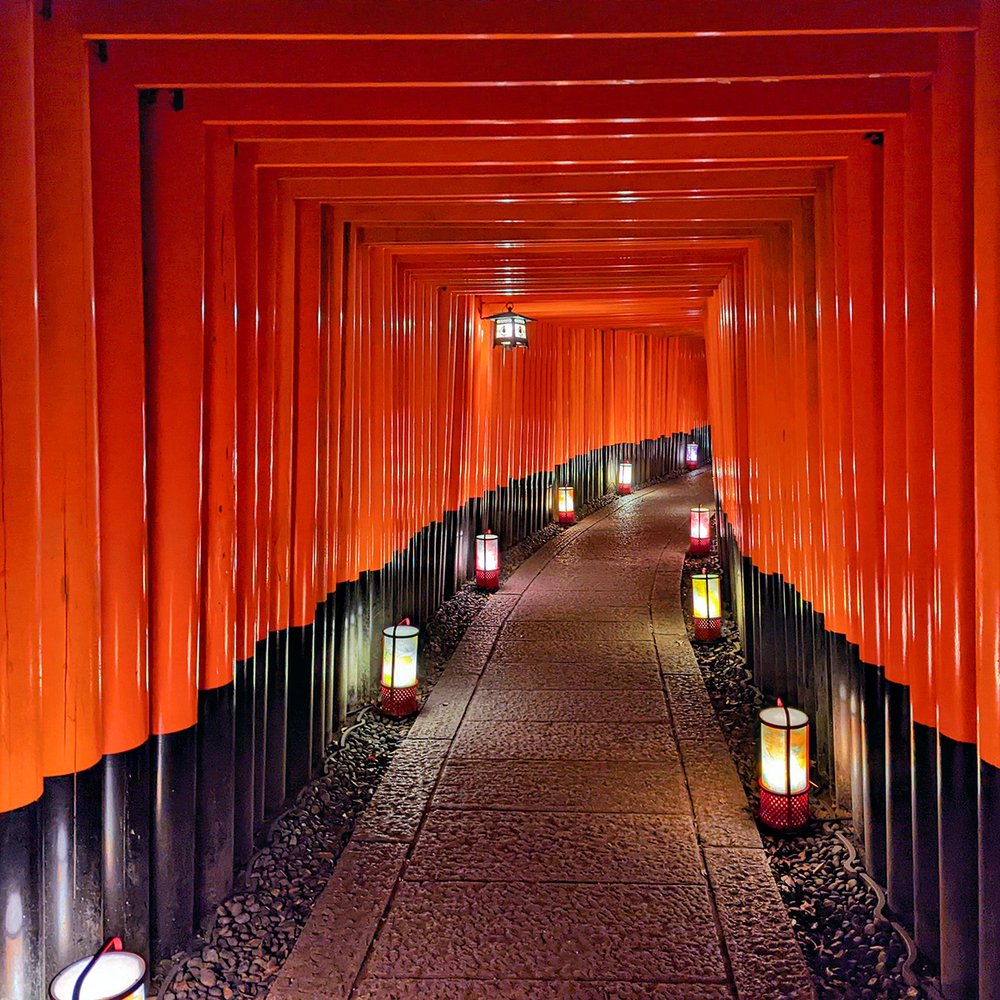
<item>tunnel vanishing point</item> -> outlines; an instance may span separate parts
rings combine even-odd
[[[115,933],[153,960],[169,954],[229,891],[263,826],[313,774],[340,723],[377,694],[381,627],[408,615],[418,624],[470,577],[475,533],[493,527],[506,548],[552,521],[554,486],[574,484],[579,503],[607,492],[619,458],[632,458],[637,484],[678,468],[686,440],[711,453],[728,599],[763,692],[803,706],[813,718],[815,768],[863,833],[867,867],[940,975],[947,1000],[1000,999],[1000,5],[994,0],[625,0],[169,0],[0,0],[0,921],[0,996],[41,998],[56,971]],[[488,317],[510,305],[532,319],[528,350],[494,349]]]

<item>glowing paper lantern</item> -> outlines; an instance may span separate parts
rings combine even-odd
[[[692,600],[692,614],[694,625],[695,639],[702,641],[714,641],[720,638],[722,618],[721,601],[721,581],[718,573],[691,574]]]
[[[696,441],[687,442],[686,449],[686,467],[690,470],[697,468],[698,464],[698,445]]]
[[[512,304],[507,304],[505,312],[491,315],[483,318],[493,321],[494,327],[493,346],[508,349],[520,347],[528,348],[527,325],[532,319],[514,312]]]
[[[575,523],[574,495],[574,488],[570,486],[560,486],[558,489],[558,523],[565,525],[571,525]]]
[[[479,587],[488,590],[497,590],[499,585],[500,567],[500,557],[498,535],[488,532],[476,535],[476,582]]]
[[[711,508],[701,505],[691,508],[690,517],[690,553],[694,555],[703,555],[709,553],[711,546]]]
[[[74,993],[81,1000],[145,1000],[146,962],[140,955],[123,950],[120,938],[110,938],[96,955],[78,960],[60,971],[51,982],[48,993],[51,1000],[74,1000]]]
[[[626,460],[619,463],[618,470],[618,491],[619,495],[627,495],[632,493],[632,476],[633,470],[631,461]]]
[[[785,707],[779,698],[777,706],[761,710],[759,716],[761,727],[761,759],[759,816],[762,822],[775,829],[792,829],[805,825],[809,816],[809,717],[801,710]]]
[[[409,618],[405,618],[398,624],[383,629],[383,648],[380,708],[383,713],[397,718],[401,718],[416,712],[418,707],[417,698],[418,628],[410,624]]]

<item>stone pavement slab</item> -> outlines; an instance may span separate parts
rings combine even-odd
[[[686,781],[678,758],[670,762],[551,761],[512,761],[450,760],[443,769],[431,803],[436,808],[477,808],[644,813],[690,811]]]
[[[731,1000],[732,994],[728,987],[720,985],[690,984],[581,983],[535,980],[500,980],[488,981],[465,979],[364,979],[353,996],[360,1000]]]
[[[633,690],[644,688],[662,691],[662,680],[656,662],[598,662],[570,663],[493,661],[486,667],[478,689],[526,690],[543,689],[578,690],[585,689]]]
[[[528,599],[516,606],[507,620],[508,626],[526,622],[541,625],[547,623],[636,623],[651,626],[649,603],[622,605],[586,600],[571,602],[563,600],[561,596],[555,596],[550,600],[540,600]]]
[[[609,723],[465,720],[452,746],[450,758],[550,760],[657,761],[678,759],[672,728],[667,723]]]
[[[785,909],[763,850],[731,849],[706,849],[710,880],[722,922],[740,1000],[771,996],[783,1000],[808,1000],[814,995],[808,979],[804,980],[802,954],[792,932]],[[767,930],[766,939],[762,940],[761,927]]]
[[[595,642],[599,643],[637,640],[647,642],[652,641],[653,635],[650,621],[647,614],[645,620],[628,622],[609,622],[587,621],[561,622],[508,620],[500,635],[501,644],[516,640],[539,640],[564,643]]]
[[[364,842],[352,840],[340,858],[333,875],[316,902],[309,919],[269,993],[270,1000],[301,1000],[305,998],[343,998],[348,996],[397,882],[407,849],[405,844]]]
[[[491,662],[611,662],[657,662],[656,647],[651,633],[647,639],[616,640],[554,639],[514,640],[501,636],[494,649]]]
[[[604,689],[552,690],[502,690],[482,688],[477,691],[468,708],[467,718],[472,720],[618,722],[623,721],[650,722],[667,722],[667,712],[661,692],[655,689],[611,690]]]
[[[689,814],[653,814],[498,811],[489,810],[461,811],[434,809],[429,813],[418,844],[406,868],[407,880],[542,881],[704,884],[702,860]]]
[[[476,979],[644,980],[648,981],[725,982],[726,972],[718,947],[711,903],[706,886],[541,883],[447,882],[404,882],[398,887],[389,914],[368,958],[367,974],[374,977],[433,978],[444,975]]]

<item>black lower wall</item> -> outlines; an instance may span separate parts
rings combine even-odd
[[[728,583],[728,597],[755,680],[767,698],[781,697],[811,715],[814,765],[840,807],[850,811],[863,842],[868,873],[885,888],[893,914],[913,932],[919,949],[932,963],[940,963],[942,990],[946,1000],[1000,1000],[1000,848],[991,834],[1000,819],[1000,779],[997,770],[979,761],[975,745],[958,743],[912,720],[908,688],[886,679],[882,667],[862,662],[857,647],[840,634],[827,630],[822,616],[779,574],[763,574],[740,550],[724,512],[718,512],[720,550]]]
[[[193,930],[231,890],[233,879],[273,820],[322,763],[329,742],[349,713],[377,698],[382,628],[406,616],[421,626],[450,595],[474,575],[474,535],[488,528],[497,532],[505,549],[553,521],[555,485],[573,484],[577,508],[615,489],[618,460],[630,458],[636,485],[683,468],[685,434],[633,444],[610,446],[574,458],[552,470],[506,483],[423,528],[383,568],[341,585],[317,607],[312,624],[275,631],[256,645],[253,657],[235,664],[233,683],[198,694],[198,724],[184,731],[152,737],[137,749],[108,757],[87,772],[47,779],[40,801],[0,816],[0,911],[5,937],[0,953],[0,1000],[43,998],[48,981],[64,965],[96,949],[107,936],[120,935],[126,946],[156,961],[187,945]],[[694,431],[703,465],[710,461],[711,445],[707,427]]]

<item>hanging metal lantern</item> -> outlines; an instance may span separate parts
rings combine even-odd
[[[494,323],[493,346],[508,349],[522,347],[528,348],[527,324],[534,321],[530,318],[514,312],[512,304],[507,304],[505,312],[483,317]]]
[[[619,463],[618,470],[618,495],[627,495],[632,493],[632,485],[633,469],[631,461],[625,460]]]
[[[810,762],[809,757],[809,716],[801,710],[785,707],[780,698],[776,706],[760,710],[759,717],[761,726],[760,795],[759,815],[761,822],[774,829],[793,829],[803,826],[809,819]]]
[[[689,441],[686,446],[686,468],[690,470],[697,468],[699,459],[698,458],[699,449],[697,441]]]
[[[398,624],[383,629],[383,647],[380,708],[384,714],[401,719],[417,711],[417,677],[419,628],[411,625],[409,618],[405,618]]]
[[[122,940],[114,936],[107,941],[95,955],[83,958],[62,969],[51,982],[49,989],[50,1000],[73,1000],[79,996],[90,1000],[145,1000],[146,962],[140,955],[123,950]]]
[[[558,489],[558,522],[564,525],[571,525],[575,523],[574,495],[574,488],[571,486],[560,486]]]
[[[498,535],[488,532],[476,535],[476,585],[482,589],[494,591],[498,589],[500,574],[500,556]]]
[[[721,637],[722,612],[721,607],[721,582],[719,573],[691,574],[692,602],[692,610],[695,638],[701,641],[715,641]]]
[[[690,545],[689,552],[693,555],[705,555],[711,550],[711,519],[712,509],[708,507],[699,505],[690,509]]]

